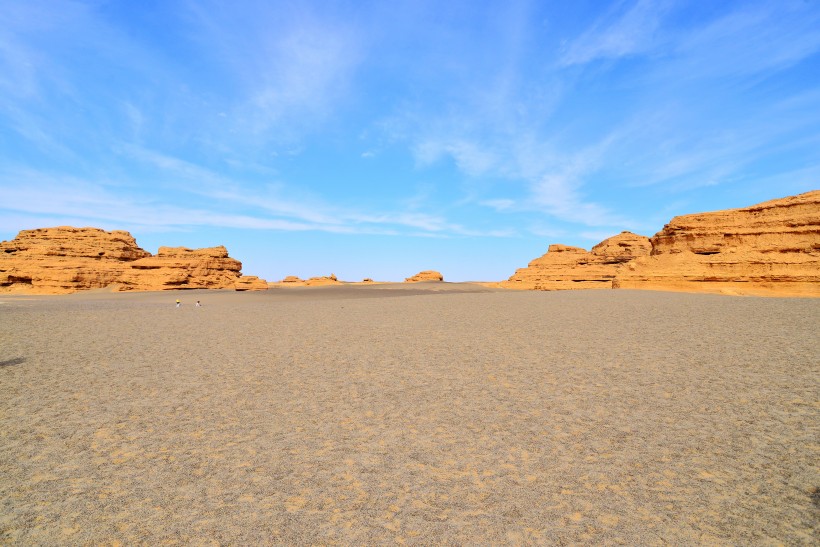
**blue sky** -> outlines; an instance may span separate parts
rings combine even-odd
[[[820,1],[775,1],[408,1],[76,1],[0,0],[0,239],[12,239],[20,229],[64,225],[130,230],[142,247],[154,253],[160,245],[199,247],[224,244],[248,273],[271,279],[335,274],[342,280],[400,280],[423,269],[438,269],[450,281],[504,279],[556,242],[587,247],[624,229],[651,236],[675,215],[742,206],[820,188]]]

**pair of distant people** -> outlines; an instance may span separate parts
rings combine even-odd
[[[176,308],[180,308],[181,307],[181,303],[180,299],[176,299]],[[199,300],[197,300],[195,306],[197,307],[201,307],[201,304]]]

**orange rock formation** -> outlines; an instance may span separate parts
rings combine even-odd
[[[674,217],[653,239],[651,255],[639,258],[621,267],[613,286],[623,288],[720,292],[730,293],[820,296],[820,190],[770,201],[744,208]]]
[[[546,254],[530,262],[527,267],[517,270],[515,274],[500,284],[504,288],[540,290],[596,289],[611,288],[619,265],[641,256],[649,255],[651,247],[649,238],[626,231],[607,239],[596,245],[589,252],[582,248],[556,244],[550,245]]]
[[[330,276],[312,277],[305,281],[305,286],[337,285],[342,284],[333,273]]]
[[[96,228],[77,228],[64,226],[21,231],[14,240],[0,242],[0,290],[5,292],[12,291],[46,294],[64,294],[86,289],[102,288],[118,281],[129,263],[148,257],[150,253],[140,248],[133,237],[126,231],[107,232]]]
[[[410,283],[416,282],[435,281],[443,281],[443,275],[437,271],[429,270],[425,270],[427,271],[422,271],[415,275],[411,277],[405,279],[405,282]]]
[[[250,291],[267,290],[269,287],[266,281],[256,276],[248,276],[242,275],[235,283],[235,289],[238,291]]]
[[[96,228],[57,227],[23,231],[13,240],[0,243],[0,291],[15,291],[46,294],[58,294],[111,286],[119,290],[150,290],[208,288],[235,288],[241,277],[241,263],[229,257],[225,247],[196,249],[161,247],[155,256],[140,248],[133,237],[126,231],[107,232]],[[258,283],[243,282],[240,286],[260,287]]]
[[[215,288],[220,289],[233,288],[241,275],[241,262],[229,257],[227,249],[223,246],[209,248],[193,249],[182,247],[160,247],[157,254],[129,263],[126,270],[118,281],[120,285],[119,290],[123,291],[134,290],[140,291],[174,289],[204,289]]]

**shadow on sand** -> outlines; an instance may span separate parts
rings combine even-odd
[[[0,361],[0,368],[2,368],[12,366],[19,365],[25,362],[25,359],[21,357],[17,357],[19,358],[15,358],[3,361]]]

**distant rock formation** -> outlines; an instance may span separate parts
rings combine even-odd
[[[612,282],[620,265],[641,256],[649,255],[651,246],[649,238],[626,231],[598,243],[589,252],[582,248],[556,244],[550,245],[546,254],[530,262],[528,266],[520,269],[506,281],[502,282],[501,286],[506,288],[536,290],[607,289],[612,287]]]
[[[124,291],[208,288],[233,289],[241,276],[241,263],[229,257],[226,247],[196,249],[161,247],[156,257],[139,247],[130,233],[123,231],[108,232],[95,228],[63,227],[22,230],[14,240],[0,242],[0,291],[48,294],[63,294],[82,290],[109,287]]]
[[[405,279],[405,282],[410,283],[418,282],[435,281],[443,281],[443,275],[437,271],[429,270],[425,270],[427,271],[422,271],[415,275],[411,277]]]
[[[620,268],[614,286],[624,288],[721,292],[728,293],[820,296],[820,189],[795,196],[778,199],[743,208],[675,217],[651,239],[652,255],[636,259]]]
[[[332,272],[330,276],[312,277],[305,281],[305,286],[337,285],[342,284]]]
[[[374,280],[371,278],[364,278],[361,283],[367,284],[374,283]]]
[[[288,285],[304,284],[303,280],[297,276],[288,276],[286,277],[280,281],[281,284]]]
[[[235,291],[251,291],[268,290],[268,284],[265,280],[255,276],[248,276],[242,275],[235,283]]]

